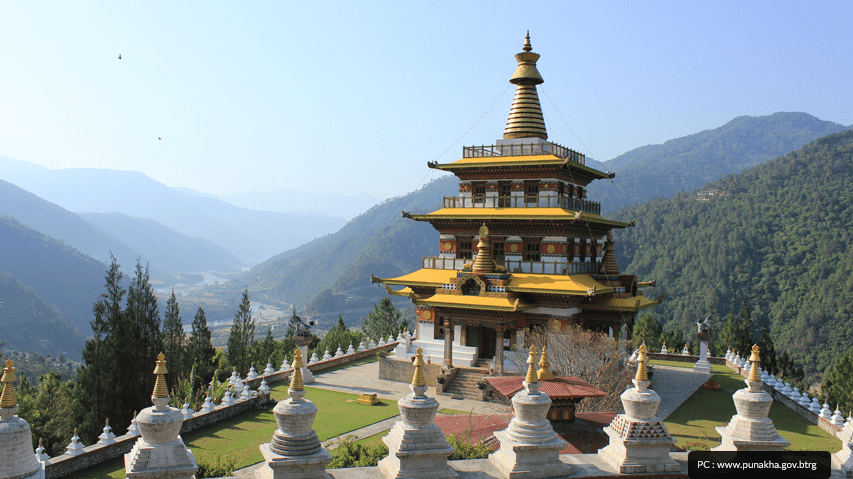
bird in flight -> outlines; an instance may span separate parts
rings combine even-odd
[[[120,61],[122,58],[121,53],[118,58]]]
[[[162,138],[160,137],[158,137],[158,140],[162,140]]]

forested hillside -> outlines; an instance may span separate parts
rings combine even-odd
[[[805,113],[781,112],[759,117],[741,116],[730,121],[721,127],[668,141],[663,144],[640,147],[604,163],[604,169],[617,172],[616,179],[593,182],[589,187],[589,197],[600,202],[605,213],[648,201],[656,197],[668,198],[680,191],[689,191],[728,175],[784,155],[818,138],[850,128],[836,123],[821,120]]]
[[[436,254],[438,234],[429,224],[402,218],[401,210],[420,213],[429,212],[439,208],[444,195],[451,195],[458,191],[458,179],[454,176],[444,176],[405,196],[388,200],[357,217],[339,231],[272,258],[250,270],[247,285],[250,291],[261,294],[274,301],[287,301],[301,308],[307,305],[310,313],[335,315],[349,310],[345,318],[349,324],[359,323],[375,302],[386,295],[384,288],[370,284],[370,274],[382,277],[402,275],[418,268],[423,255]]]
[[[850,348],[853,337],[853,130],[823,137],[786,156],[701,187],[716,192],[713,196],[699,196],[696,191],[681,193],[670,199],[657,199],[611,215],[622,220],[636,219],[636,226],[615,234],[620,269],[647,279],[657,278],[656,294],[665,293],[664,303],[653,310],[669,327],[677,327],[695,337],[695,322],[709,312],[718,317],[739,311],[742,300],[751,307],[759,326],[769,324],[777,350],[785,350],[811,374],[822,373]]]

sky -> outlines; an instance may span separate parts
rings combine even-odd
[[[502,135],[515,87],[508,83],[528,29],[544,83],[538,90],[551,140],[603,162],[635,148],[719,127],[737,116],[799,111],[845,125],[853,124],[853,1],[831,2],[776,1],[654,2],[438,2],[179,2],[168,1],[0,2],[0,155],[55,168],[105,168],[140,171],[164,184],[217,194],[286,188],[326,193],[370,193],[383,198],[405,194],[441,174],[426,167],[428,161],[450,162],[461,158],[462,145],[491,144]]]

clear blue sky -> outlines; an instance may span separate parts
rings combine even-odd
[[[539,88],[551,140],[604,161],[635,148],[717,127],[739,115],[764,115],[779,111],[802,111],[840,124],[853,124],[853,1],[833,2],[619,2],[605,7],[596,2],[214,2],[5,2],[0,5],[0,154],[54,168],[89,167],[137,170],[171,186],[184,186],[211,193],[289,188],[327,192],[371,192],[384,198],[414,190],[428,172],[426,161],[459,159],[462,144],[489,144],[501,136],[514,88],[506,88],[528,28],[545,83]]]

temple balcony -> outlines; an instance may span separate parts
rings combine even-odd
[[[554,262],[510,260],[496,261],[499,266],[505,266],[508,273],[523,273],[565,275],[590,274],[598,274],[602,266],[602,262],[572,262],[568,261]],[[473,263],[472,259],[461,259],[423,256],[422,261],[423,269],[462,270],[465,263]]]
[[[443,201],[443,208],[523,208],[527,207],[560,208],[575,211],[582,211],[586,213],[600,215],[601,209],[600,203],[581,199],[556,196],[530,196],[524,195],[502,196],[475,195],[471,196],[444,196]]]
[[[489,145],[463,147],[463,158],[496,157],[519,156],[548,155],[553,155],[566,160],[583,165],[585,165],[585,155],[581,153],[551,142],[528,143]]]

